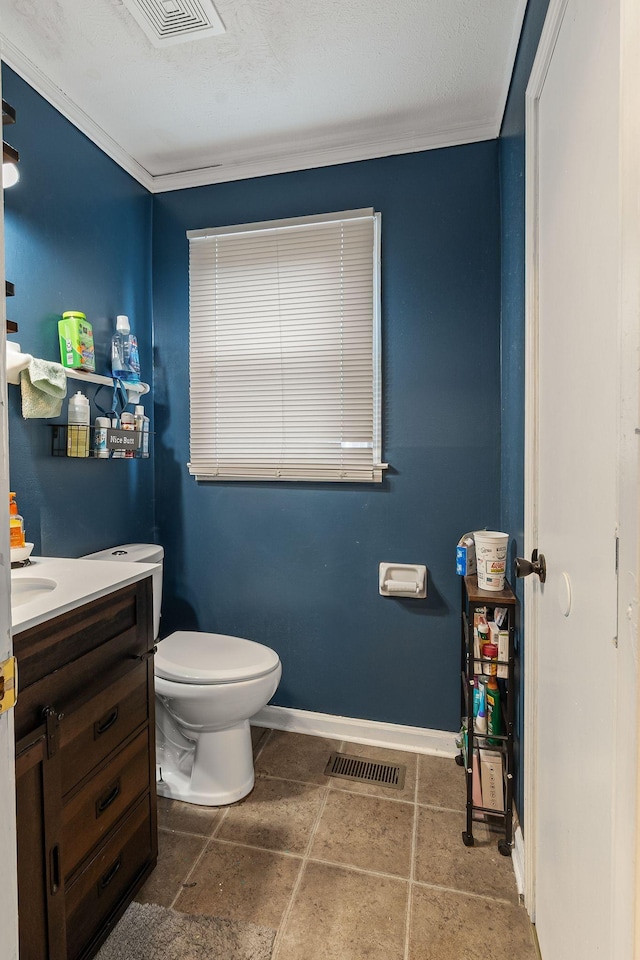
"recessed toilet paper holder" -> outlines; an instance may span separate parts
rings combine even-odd
[[[379,592],[381,596],[406,597],[417,599],[427,598],[427,569],[425,565],[415,564],[402,564],[382,562],[379,565]]]

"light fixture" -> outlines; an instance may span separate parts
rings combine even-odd
[[[16,184],[20,177],[19,169],[16,163],[11,161],[9,162],[3,162],[2,169],[2,185],[3,189],[7,189]]]

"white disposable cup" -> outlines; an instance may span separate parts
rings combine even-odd
[[[500,591],[504,589],[506,566],[506,559],[509,535],[503,532],[491,531],[475,531],[474,536],[476,551],[477,573],[478,585],[480,589],[491,591]]]

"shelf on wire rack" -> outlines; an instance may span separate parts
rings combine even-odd
[[[97,451],[95,447],[96,427],[92,425],[62,424],[50,424],[51,434],[51,456],[58,457],[108,459],[148,459],[150,455],[149,447],[151,434],[147,431],[143,432],[138,430],[107,427],[100,427],[105,433],[105,447]]]
[[[68,379],[94,383],[113,387],[113,379],[110,377],[78,370],[69,369],[65,368],[65,373]],[[134,403],[133,397],[137,398],[150,392],[150,386],[144,382],[134,383],[123,383],[129,396],[129,402]]]

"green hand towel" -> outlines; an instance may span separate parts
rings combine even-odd
[[[67,379],[64,369],[61,364],[45,360],[33,358],[26,369],[20,373],[22,404],[22,414],[25,419],[50,418],[59,416],[62,408],[62,402],[67,392]]]

